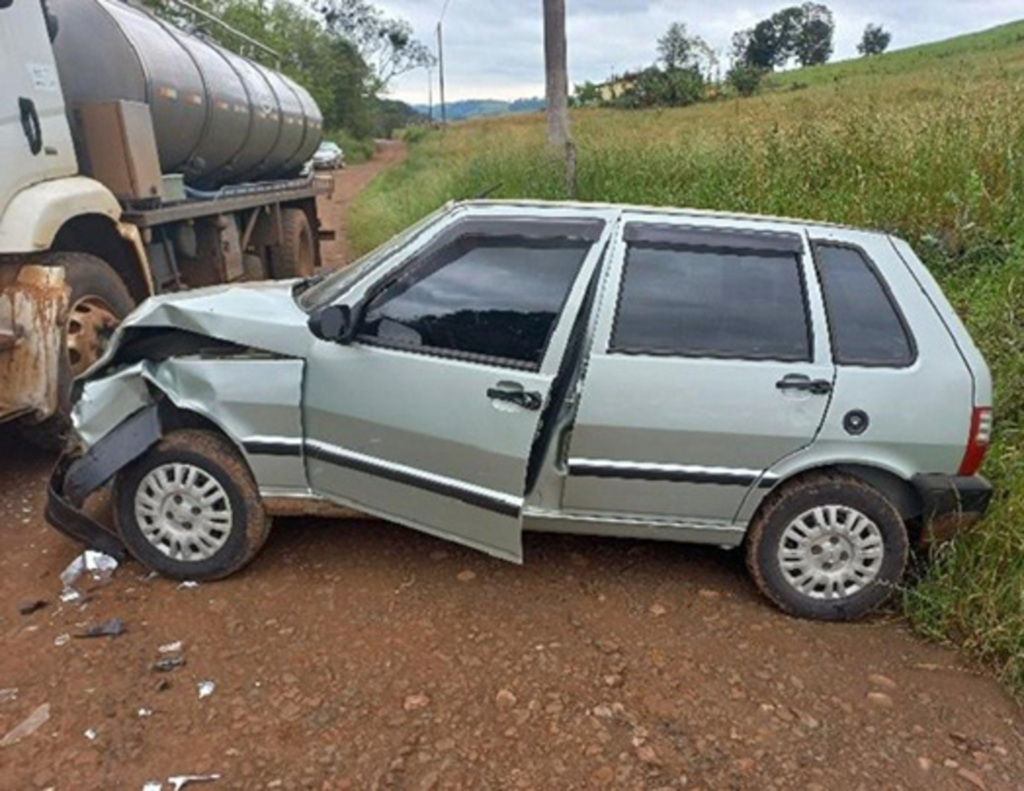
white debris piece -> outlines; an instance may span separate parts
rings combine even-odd
[[[219,780],[221,776],[218,774],[209,774],[207,775],[186,775],[169,777],[168,780],[172,787],[172,791],[180,791],[186,784],[194,782],[209,782]]]
[[[147,708],[143,707],[138,710],[138,717],[142,718],[146,718],[151,717],[153,713],[152,709]]]
[[[18,699],[17,698],[18,692],[18,688],[8,688],[4,689],[0,689],[0,703],[4,703]]]
[[[70,641],[70,635],[66,633],[59,635],[55,638],[54,643],[55,646],[60,647],[66,644]]]
[[[143,785],[142,791],[162,791],[163,786],[161,782],[157,781],[148,781]]]
[[[74,585],[87,571],[95,584],[104,584],[109,581],[119,564],[115,558],[94,550],[86,550],[69,564],[61,574],[60,578],[63,585],[61,600],[65,602],[77,600],[81,595]]]
[[[180,653],[183,649],[183,642],[179,640],[159,646],[158,651],[161,653]]]
[[[179,589],[193,589],[198,587],[199,583],[195,581],[187,580],[180,583],[177,587]]]
[[[216,687],[215,683],[211,681],[201,681],[198,685],[198,691],[199,699],[202,699],[212,695]]]
[[[44,703],[36,708],[29,716],[13,729],[6,734],[0,742],[0,747],[6,747],[15,744],[28,736],[32,734],[48,721],[50,714],[50,703]]]
[[[84,731],[84,736],[91,741],[95,740],[97,736],[97,732],[91,728]]]

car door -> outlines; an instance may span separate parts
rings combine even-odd
[[[767,470],[779,459],[812,443],[826,413],[834,376],[824,331],[823,311],[805,235],[798,227],[714,218],[661,217],[640,214],[624,217],[621,236],[616,240],[608,288],[604,291],[569,454],[563,509],[601,516],[677,521],[710,526],[731,524],[750,487],[772,483]]]
[[[521,515],[526,467],[569,331],[611,226],[609,212],[530,211],[465,211],[414,250],[396,253],[395,263],[343,299],[359,315],[353,343],[346,345],[316,341],[309,356],[304,397],[307,472],[312,489],[325,496],[512,561],[521,561]]]
[[[0,61],[5,72],[0,80],[0,168],[0,216],[16,193],[25,187],[48,178],[74,174],[76,166],[60,85],[41,3],[30,0],[0,0]]]

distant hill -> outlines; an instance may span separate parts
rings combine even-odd
[[[541,98],[520,99],[510,102],[498,100],[465,100],[446,103],[446,110],[447,118],[451,121],[466,120],[471,118],[538,111],[544,109],[545,101]],[[421,104],[412,106],[419,114],[427,115],[430,110],[429,106]],[[433,111],[435,119],[440,119],[441,115],[440,104],[435,104]]]

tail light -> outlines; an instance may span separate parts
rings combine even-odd
[[[990,445],[993,421],[993,410],[989,407],[977,407],[973,409],[969,436],[966,450],[958,474],[962,476],[971,476],[977,473],[983,462]]]

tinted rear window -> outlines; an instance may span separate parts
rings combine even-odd
[[[803,287],[797,254],[788,252],[683,246],[653,243],[629,244],[611,351],[685,356],[795,361],[810,360],[811,354]]]
[[[830,326],[834,361],[838,364],[901,367],[911,364],[915,356],[913,344],[901,317],[879,275],[863,253],[854,248],[819,243],[815,248]]]

